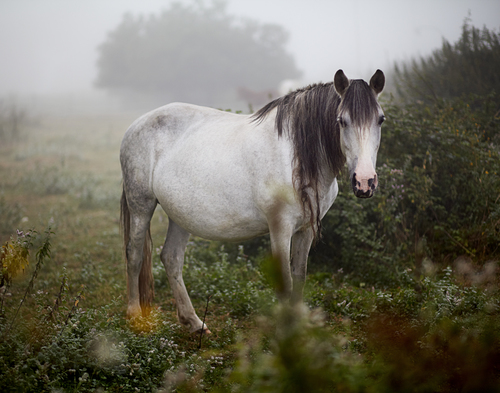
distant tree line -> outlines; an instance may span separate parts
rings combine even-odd
[[[226,97],[234,98],[238,87],[255,91],[276,88],[281,80],[297,78],[301,75],[292,56],[284,49],[289,36],[282,27],[272,24],[260,24],[251,20],[239,20],[227,14],[223,3],[214,3],[208,6],[197,2],[189,5],[175,3],[159,15],[153,15],[148,18],[125,15],[122,21],[99,47],[97,86],[113,93],[148,96],[165,100],[182,100],[210,105]]]

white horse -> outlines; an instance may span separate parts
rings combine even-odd
[[[121,215],[126,251],[128,282],[128,317],[134,317],[146,312],[152,301],[151,255],[149,230],[151,218],[159,202],[169,219],[168,232],[161,256],[176,303],[179,321],[193,331],[209,331],[196,314],[189,297],[182,276],[185,247],[191,234],[210,240],[240,241],[269,233],[273,255],[280,261],[283,284],[277,295],[282,299],[301,300],[305,280],[307,258],[313,239],[320,230],[320,221],[334,202],[338,192],[336,177],[346,162],[349,169],[354,193],[359,197],[371,197],[377,186],[376,159],[384,116],[377,99],[385,84],[385,75],[378,69],[368,84],[362,80],[349,80],[340,69],[335,75],[333,83],[316,84],[292,92],[271,102],[253,115],[241,115],[187,104],[175,103],[161,107],[142,116],[131,125],[123,138],[120,154],[123,177],[123,191],[121,203]]]

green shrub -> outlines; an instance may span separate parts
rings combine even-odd
[[[459,99],[431,107],[419,103],[404,108],[390,107],[386,110],[390,118],[386,130],[388,135],[386,145],[382,144],[381,157],[388,157],[387,164],[403,170],[403,183],[405,192],[398,209],[403,218],[397,229],[412,239],[426,238],[431,258],[438,260],[445,256],[453,258],[465,254],[483,261],[499,254],[500,224],[499,218],[500,202],[498,198],[500,191],[500,159],[498,147],[494,140],[498,133],[500,124],[496,109],[491,96],[473,97],[467,101]],[[478,109],[472,109],[469,104],[473,99],[479,104]]]

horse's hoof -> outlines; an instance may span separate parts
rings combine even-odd
[[[201,335],[199,334],[206,335],[210,335],[211,333],[211,332],[208,328],[204,327],[203,329],[199,329],[194,332],[194,335]]]
[[[142,313],[140,309],[138,310],[127,310],[126,317],[129,320],[131,320],[142,316]]]

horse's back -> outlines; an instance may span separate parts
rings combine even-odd
[[[189,128],[197,123],[222,117],[221,115],[226,116],[231,114],[210,108],[190,104],[178,103],[172,103],[153,110],[143,115],[131,124],[124,137],[122,144],[122,148],[129,143],[134,146],[138,147],[146,143],[154,142],[158,137],[172,142]]]
[[[239,116],[210,108],[181,103],[172,103],[153,110],[143,115],[133,122],[126,132],[123,138],[120,151],[120,158],[124,175],[128,172],[136,172],[142,179],[147,178],[151,181],[155,166],[161,161],[175,156],[175,151],[184,145],[188,139],[213,138],[204,131],[212,124],[222,123],[226,124],[234,121],[245,122],[244,116]]]

